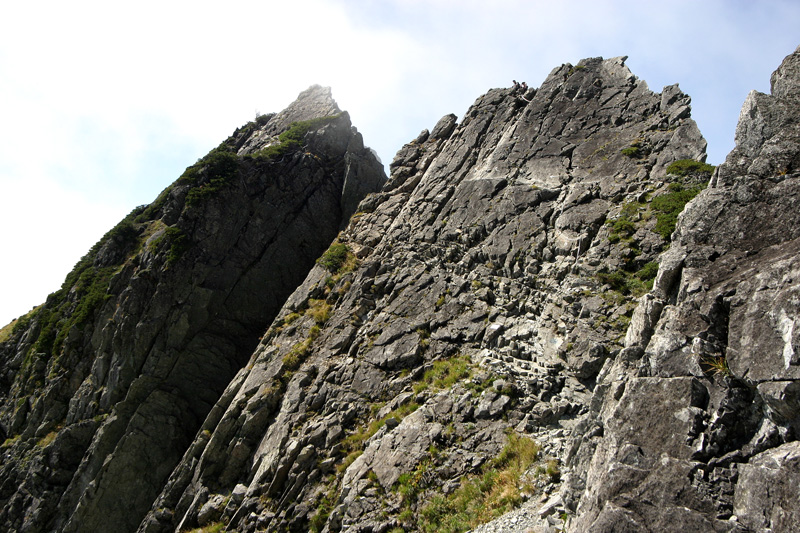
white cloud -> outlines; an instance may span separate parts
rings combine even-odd
[[[87,201],[84,196],[64,188],[58,183],[43,177],[29,177],[25,180],[3,181],[0,199],[0,225],[3,229],[3,247],[5,251],[2,266],[2,297],[0,301],[0,322],[6,323],[44,301],[47,295],[60,287],[65,276],[95,242],[130,210],[127,206],[99,204]]]

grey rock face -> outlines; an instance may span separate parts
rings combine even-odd
[[[110,515],[125,529],[149,533],[186,530],[222,522],[231,531],[387,531],[439,528],[433,506],[494,467],[500,469],[518,435],[537,440],[541,450],[511,493],[521,508],[479,528],[484,531],[794,531],[798,522],[798,431],[800,404],[798,321],[798,184],[800,48],[772,76],[772,95],[750,94],[737,129],[737,146],[703,191],[685,207],[670,238],[654,199],[699,183],[702,177],[667,174],[670,163],[682,159],[704,160],[705,142],[690,117],[690,99],[674,84],[654,94],[626,68],[624,58],[595,58],[555,68],[537,90],[493,89],[478,99],[461,120],[449,114],[398,151],[383,190],[358,201],[381,184],[380,170],[326,90],[314,86],[287,110],[241,129],[164,195],[140,222],[136,240],[123,224],[93,251],[91,265],[109,269],[108,294],[90,314],[91,327],[77,321],[48,337],[47,325],[56,323],[41,311],[1,349],[3,406],[2,519],[6,527],[31,530],[100,528]],[[93,278],[80,271],[57,300],[76,317]],[[291,122],[338,114],[308,127],[301,151],[285,150],[281,134]],[[349,223],[317,264],[312,263],[354,210]],[[270,281],[296,287],[287,299]],[[233,160],[239,180],[223,179]]]
[[[315,267],[280,312],[245,368],[238,373],[213,409],[140,528],[144,533],[198,526],[204,499],[247,485],[247,492],[228,523],[231,530],[387,531],[395,527],[419,527],[425,502],[435,495],[450,493],[499,453],[514,428],[543,441],[542,459],[564,459],[567,434],[589,410],[592,388],[607,359],[619,356],[635,301],[632,288],[615,283],[621,276],[629,281],[666,246],[654,229],[656,219],[646,216],[648,199],[667,190],[666,166],[679,158],[704,158],[705,143],[689,115],[689,98],[674,86],[654,94],[624,66],[624,58],[592,59],[556,68],[529,98],[509,89],[493,89],[476,101],[459,124],[451,114],[400,150],[391,165],[391,179],[380,193],[365,199],[338,240],[350,250],[346,266]],[[549,524],[564,508],[553,499],[539,516]],[[613,238],[614,222],[624,215],[632,219],[623,238]],[[558,475],[534,480],[534,484],[553,491]],[[682,393],[694,399],[698,389],[690,379],[683,383]],[[453,382],[433,377],[458,366]]]
[[[798,86],[800,49],[786,58],[772,78],[773,95],[751,93],[745,102],[737,130],[737,146],[715,174],[710,187],[689,203],[679,220],[672,247],[663,257],[653,293],[640,301],[625,342],[632,357],[618,357],[598,380],[589,420],[603,428],[601,436],[575,435],[572,488],[578,501],[573,531],[683,531],[794,531],[799,523],[797,496],[798,377],[797,338],[800,223],[796,208],[800,187],[796,165],[800,146]]]
[[[385,180],[382,168],[350,123],[347,113],[340,113],[327,88],[312,87],[284,112],[248,124],[186,172],[150,206],[138,208],[91,251],[30,322],[30,326],[0,346],[3,372],[0,425],[5,442],[0,467],[0,528],[11,531],[75,531],[134,531],[229,382],[244,364],[289,294],[296,288],[351,215],[353,207],[369,191],[379,189]],[[292,122],[316,119],[294,145],[265,156],[258,149],[283,142],[279,136]],[[211,498],[201,520],[216,520],[222,511],[220,502]]]

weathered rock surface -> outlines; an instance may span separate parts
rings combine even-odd
[[[0,440],[4,440],[0,462],[0,529],[11,531],[134,531],[230,380],[245,363],[278,310],[348,220],[355,205],[371,190],[378,190],[386,180],[382,168],[325,88],[312,87],[285,111],[246,125],[186,172],[150,206],[138,208],[112,231],[77,265],[60,290],[0,347],[2,409],[0,413]],[[279,136],[294,122],[311,120],[290,141]],[[201,519],[217,519],[219,506],[206,509]],[[271,144],[277,148],[270,155],[257,151]]]
[[[705,142],[689,115],[689,98],[674,85],[654,94],[624,66],[624,58],[597,58],[555,68],[540,88],[524,96],[512,89],[493,89],[476,101],[459,124],[451,114],[400,150],[391,166],[391,179],[381,192],[366,199],[338,240],[350,253],[344,265],[316,266],[287,302],[249,362],[230,383],[139,529],[144,532],[171,531],[199,526],[206,501],[247,485],[242,503],[225,510],[229,531],[375,531],[421,527],[426,502],[436,494],[448,494],[500,452],[513,428],[542,442],[542,459],[562,460],[569,430],[588,412],[596,376],[608,358],[618,357],[635,303],[632,284],[666,244],[648,210],[649,199],[668,190],[667,165],[680,158],[704,159]],[[553,499],[541,520],[558,520],[564,505]],[[552,491],[558,472],[534,480],[532,484]],[[624,216],[629,223],[622,238],[613,236],[613,222]],[[438,379],[447,369],[460,379]]]
[[[635,314],[649,315],[647,320],[631,324],[623,354],[605,365],[595,389],[592,413],[575,433],[571,487],[578,503],[571,531],[795,531],[799,523],[797,441],[800,418],[800,361],[797,357],[800,283],[800,219],[796,208],[800,193],[800,91],[800,49],[786,58],[772,78],[772,95],[751,92],[744,104],[736,134],[736,147],[714,175],[709,188],[688,204],[679,221],[671,249],[663,255],[653,293],[642,299]],[[581,429],[592,426],[602,428],[595,435],[581,435]]]
[[[142,244],[115,230],[93,253],[93,266],[115,267],[108,294],[89,315],[92,321],[43,337],[49,322],[41,310],[4,350],[2,486],[4,526],[20,529],[96,529],[112,516],[125,528],[154,533],[224,524],[228,531],[363,531],[436,530],[457,520],[453,496],[470,483],[488,492],[492,473],[511,461],[508,445],[535,438],[542,449],[502,497],[521,507],[476,531],[794,531],[798,522],[800,390],[797,335],[800,221],[796,212],[800,156],[800,48],[772,76],[772,95],[748,95],[736,133],[737,147],[711,177],[699,164],[682,176],[670,164],[683,159],[704,160],[705,143],[690,115],[689,98],[674,84],[655,94],[620,59],[593,58],[554,69],[538,90],[493,89],[478,99],[460,121],[448,114],[397,153],[387,185],[358,204],[357,199],[381,180],[373,161],[344,115],[315,122],[303,136],[303,150],[288,150],[280,133],[297,120],[339,113],[326,89],[312,88],[287,110],[241,129],[158,201],[133,228],[151,232]],[[78,273],[61,297],[77,315],[94,278]],[[281,202],[300,201],[290,217],[257,207],[272,182]],[[297,264],[309,267],[322,251],[309,241],[320,234],[328,243],[342,227],[336,241],[309,272],[290,279]],[[296,288],[288,297],[266,283],[274,277]],[[217,181],[233,159],[241,181]],[[322,205],[335,211],[319,229],[311,228]],[[693,188],[710,183],[671,225]],[[120,495],[137,516],[121,518]],[[240,220],[241,230],[227,232],[228,218]],[[267,250],[247,259],[250,245]],[[267,275],[275,263],[292,267]],[[281,232],[269,233],[277,215]],[[346,228],[341,217],[356,209]]]

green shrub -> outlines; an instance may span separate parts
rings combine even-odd
[[[624,215],[614,221],[612,225],[612,233],[619,235],[626,236],[631,236],[636,230],[636,225],[628,217]]]
[[[346,245],[342,243],[333,243],[317,262],[333,273],[336,273],[346,260],[348,249]]]
[[[680,186],[669,192],[653,199],[651,203],[651,208],[657,215],[657,221],[655,227],[655,231],[661,235],[665,240],[669,241],[676,227],[678,215],[681,213],[687,203],[703,190],[699,187],[685,188]]]
[[[183,255],[187,251],[192,247],[192,242],[188,237],[179,227],[172,226],[165,229],[165,237],[170,241],[170,248],[167,257],[167,264],[170,265],[178,261]]]
[[[175,185],[170,185],[161,192],[155,201],[145,207],[145,209],[135,218],[135,222],[140,223],[155,219],[158,214],[166,202],[174,186]]]
[[[612,289],[625,294],[629,292],[627,275],[622,271],[618,270],[613,272],[598,272],[597,277],[603,283],[610,285]]]
[[[690,159],[683,159],[674,162],[669,165],[666,170],[667,174],[671,174],[682,177],[693,175],[709,178],[715,169],[715,166]]]
[[[11,334],[16,334],[27,329],[29,326],[31,321],[36,314],[39,308],[38,307],[35,309],[13,322],[13,325],[11,329]]]
[[[321,117],[306,121],[300,121],[292,123],[287,130],[280,134],[278,138],[278,143],[269,146],[255,153],[252,157],[259,159],[276,159],[299,149],[302,145],[305,135],[310,131],[319,128],[337,118],[339,115]]]
[[[317,261],[322,266],[333,274],[342,274],[354,270],[357,265],[357,260],[355,256],[344,243],[334,242],[329,248]]]
[[[632,146],[621,150],[622,154],[630,158],[635,159],[641,158],[643,154],[639,146]]]
[[[187,192],[186,201],[187,206],[193,206],[214,195],[226,185],[238,172],[239,164],[239,157],[224,144],[210,152],[196,164],[188,168],[180,178],[178,183],[188,183],[195,186]]]
[[[656,277],[658,270],[658,262],[648,262],[638,271],[636,275],[640,280],[645,281],[652,280]]]
[[[640,270],[634,273],[624,270],[618,270],[611,272],[599,272],[595,275],[600,282],[610,285],[613,290],[618,292],[623,295],[627,295],[640,296],[648,291],[652,289],[653,282],[658,270],[658,264],[655,262],[649,262],[643,266]]]

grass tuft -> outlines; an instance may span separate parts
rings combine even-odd
[[[523,480],[523,475],[538,460],[539,446],[530,439],[510,433],[508,443],[497,457],[485,465],[481,473],[469,477],[450,495],[436,495],[421,509],[417,525],[419,530],[427,532],[458,533],[472,529],[497,517],[517,507],[523,502],[523,492],[532,492],[532,488]]]

